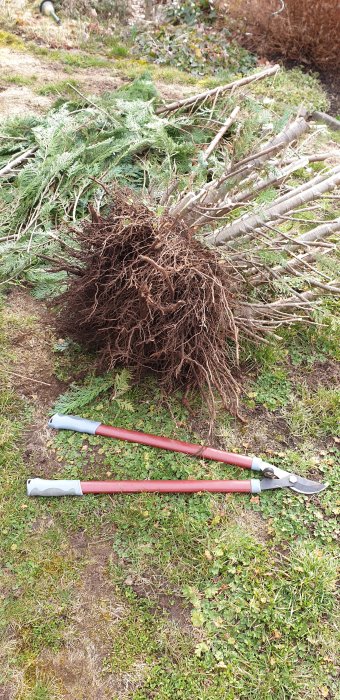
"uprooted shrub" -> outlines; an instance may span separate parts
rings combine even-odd
[[[100,368],[107,369],[120,365],[134,369],[138,375],[147,370],[153,370],[166,391],[198,389],[213,413],[215,404],[214,396],[217,392],[224,404],[237,414],[238,398],[238,385],[233,375],[236,362],[239,328],[235,320],[235,309],[241,304],[240,283],[237,274],[219,260],[216,255],[193,238],[186,225],[165,215],[157,217],[130,192],[116,189],[112,209],[104,218],[93,213],[93,221],[85,223],[80,232],[75,233],[79,247],[74,266],[69,268],[70,281],[67,292],[61,297],[61,310],[60,318],[62,330],[92,350],[96,351]]]

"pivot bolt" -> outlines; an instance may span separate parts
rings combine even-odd
[[[263,468],[263,475],[267,478],[274,478],[274,471],[273,467],[268,466],[267,468],[266,466],[264,470]]]
[[[289,477],[289,481],[292,483],[296,483],[298,479],[297,478],[295,475],[292,475]]]

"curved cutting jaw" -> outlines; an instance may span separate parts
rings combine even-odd
[[[263,470],[267,476],[270,471],[272,473],[272,477],[261,480],[261,491],[265,490],[281,488],[289,488],[298,493],[306,495],[311,495],[319,493],[326,489],[328,485],[319,482],[304,478],[281,469],[273,465],[264,463],[265,465]]]
[[[289,488],[298,493],[306,495],[311,495],[319,493],[325,489],[326,485],[318,482],[306,479],[302,477],[297,477],[293,475],[281,478],[266,478],[260,481],[261,491],[270,489]],[[295,481],[292,481],[292,476]]]
[[[298,493],[309,495],[316,494],[321,492],[327,488],[327,484],[325,484],[315,481],[311,480],[301,477],[297,477],[297,480],[294,484],[290,482],[289,488]]]

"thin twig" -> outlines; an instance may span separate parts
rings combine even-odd
[[[96,178],[91,176],[88,177],[95,182],[100,186],[102,187],[102,188],[106,193],[108,195],[112,198],[112,193],[104,183]]]
[[[321,219],[312,219],[314,220],[309,219],[299,218],[295,218],[292,216],[281,215],[277,218],[284,221],[288,221],[300,223],[309,223],[307,224],[317,223],[321,224],[325,223],[324,219],[320,220]],[[298,212],[296,213],[298,213],[302,210],[298,210]]]
[[[96,104],[95,102],[91,101],[88,97],[84,95],[75,87],[69,83],[67,83],[67,86],[71,89],[75,91],[83,100],[92,106],[97,110],[103,114],[113,123],[117,126],[121,126],[119,122],[101,107]]]
[[[236,117],[240,110],[240,106],[236,106],[223,126],[219,130],[214,138],[206,149],[203,153],[203,157],[208,160],[208,158],[217,146],[224,135],[234,121]]]
[[[11,370],[6,370],[7,373],[11,375],[16,376],[22,379],[31,381],[37,383],[47,386],[51,386],[51,384],[35,378],[26,376],[22,374],[15,372]]]

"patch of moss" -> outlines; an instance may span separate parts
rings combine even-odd
[[[23,41],[16,35],[6,31],[0,29],[0,47],[10,47],[14,49],[21,50],[25,50],[25,45]]]
[[[251,88],[253,94],[259,98],[272,99],[276,101],[273,104],[276,112],[281,113],[289,106],[297,108],[301,105],[309,112],[316,110],[327,110],[329,106],[329,100],[318,78],[318,74],[308,73],[299,68],[289,69],[282,68],[274,77],[254,83]]]

